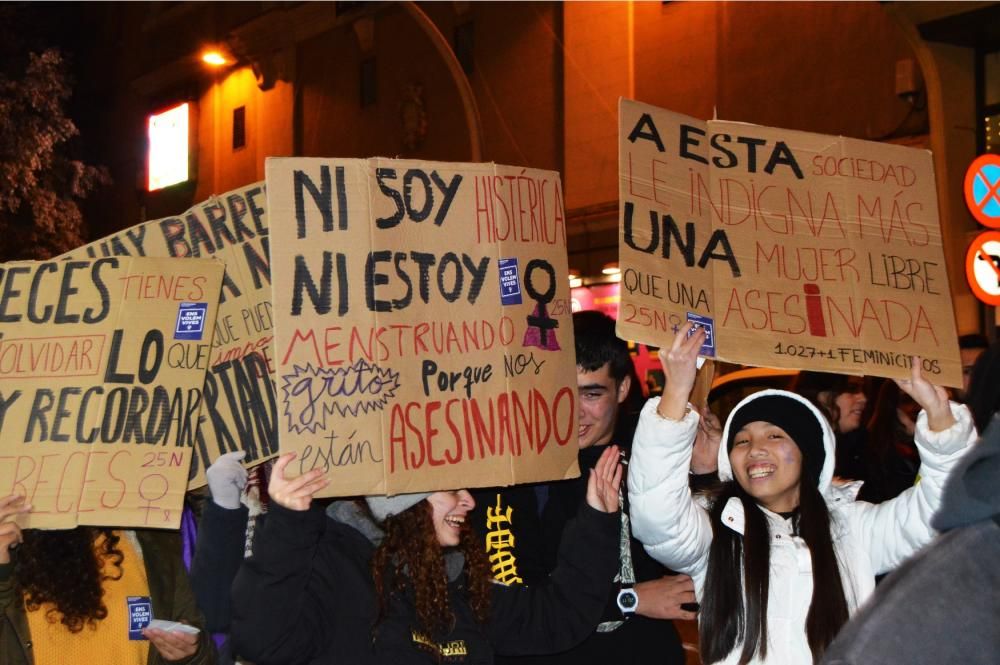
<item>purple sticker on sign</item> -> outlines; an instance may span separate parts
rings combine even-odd
[[[203,339],[204,327],[207,312],[208,303],[194,303],[182,302],[179,306],[176,322],[174,336],[174,340],[199,341]]]
[[[499,261],[499,271],[501,302],[503,306],[522,304],[522,299],[518,269],[518,258],[501,258]]]
[[[712,318],[704,316],[691,312],[687,312],[687,320],[694,324],[689,334],[694,334],[698,328],[703,328],[706,332],[706,337],[704,342],[699,351],[699,355],[706,357],[715,357],[716,353],[716,347],[714,337],[714,322]]]

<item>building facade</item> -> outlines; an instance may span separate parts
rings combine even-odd
[[[963,268],[966,248],[977,229],[961,194],[965,167],[979,151],[997,150],[1000,74],[1000,4],[989,2],[874,3],[692,3],[630,2],[479,2],[399,3],[344,2],[128,3],[90,6],[87,22],[95,47],[81,74],[83,95],[99,110],[83,123],[84,137],[104,137],[92,160],[109,166],[116,184],[90,205],[94,238],[141,221],[173,214],[213,195],[263,178],[267,156],[383,156],[439,160],[486,161],[558,170],[562,174],[568,219],[570,266],[588,282],[599,282],[602,267],[617,260],[617,99],[628,97],[701,118],[720,118],[932,149],[946,253],[959,333],[991,331],[994,311],[977,303],[966,284]],[[190,104],[188,175],[181,183],[149,192],[147,126],[150,115],[184,102]],[[200,58],[210,48],[221,52],[226,63],[211,69]]]

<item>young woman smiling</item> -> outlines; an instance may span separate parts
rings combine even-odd
[[[701,608],[699,615],[702,659],[704,663],[816,663],[849,616],[874,590],[874,576],[891,570],[934,536],[929,521],[938,507],[946,475],[976,438],[968,409],[948,402],[946,391],[922,378],[919,359],[913,359],[911,377],[897,384],[924,409],[917,420],[916,441],[922,461],[920,482],[897,498],[877,506],[855,500],[856,487],[833,486],[834,434],[827,418],[806,399],[787,391],[767,390],[748,397],[734,408],[723,430],[719,454],[719,474],[722,485],[714,496],[695,501],[688,488],[687,471],[700,414],[686,403],[696,376],[695,361],[705,333],[688,335],[689,325],[659,354],[667,377],[663,399],[651,399],[643,410],[633,447],[628,484],[634,533],[656,560],[693,578]]]
[[[233,587],[232,639],[238,655],[259,664],[395,664],[455,662],[489,665],[497,652],[513,655],[557,652],[571,647],[595,629],[609,596],[618,563],[620,465],[617,446],[609,446],[588,479],[586,503],[564,537],[558,566],[544,586],[505,586],[493,582],[488,559],[466,520],[475,503],[468,491],[462,490],[367,498],[367,504],[348,500],[336,501],[323,511],[311,506],[313,495],[327,483],[318,470],[290,480],[283,472],[295,453],[284,454],[275,465],[268,490],[273,503],[266,523],[257,537],[253,556],[244,562]]]

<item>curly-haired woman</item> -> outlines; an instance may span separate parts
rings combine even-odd
[[[508,587],[492,582],[489,560],[465,521],[475,502],[466,490],[367,498],[364,502],[336,501],[325,512],[310,506],[313,494],[327,483],[317,470],[289,481],[283,472],[295,453],[285,454],[275,464],[269,488],[272,504],[266,524],[256,540],[254,555],[245,561],[234,584],[232,637],[238,654],[259,664],[325,664],[492,663],[496,652],[512,655],[555,652],[569,648],[593,631],[608,600],[617,566],[618,494],[621,477],[617,449],[610,446],[589,478],[585,508],[564,537],[560,564],[545,585]]]
[[[167,662],[204,665],[214,662],[214,653],[203,630],[198,635],[152,629],[129,631],[132,608],[151,611],[153,617],[200,625],[200,620],[181,560],[179,536],[175,533],[152,531],[121,531],[83,526],[68,530],[20,530],[13,518],[30,510],[23,497],[10,496],[0,499],[0,662],[4,665],[49,665],[71,663],[113,663],[117,665],[159,665]]]

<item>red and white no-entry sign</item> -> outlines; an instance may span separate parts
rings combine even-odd
[[[981,234],[971,244],[967,253],[966,264],[966,273],[969,285],[974,294],[983,302],[989,305],[1000,305],[1000,231],[989,231]]]

